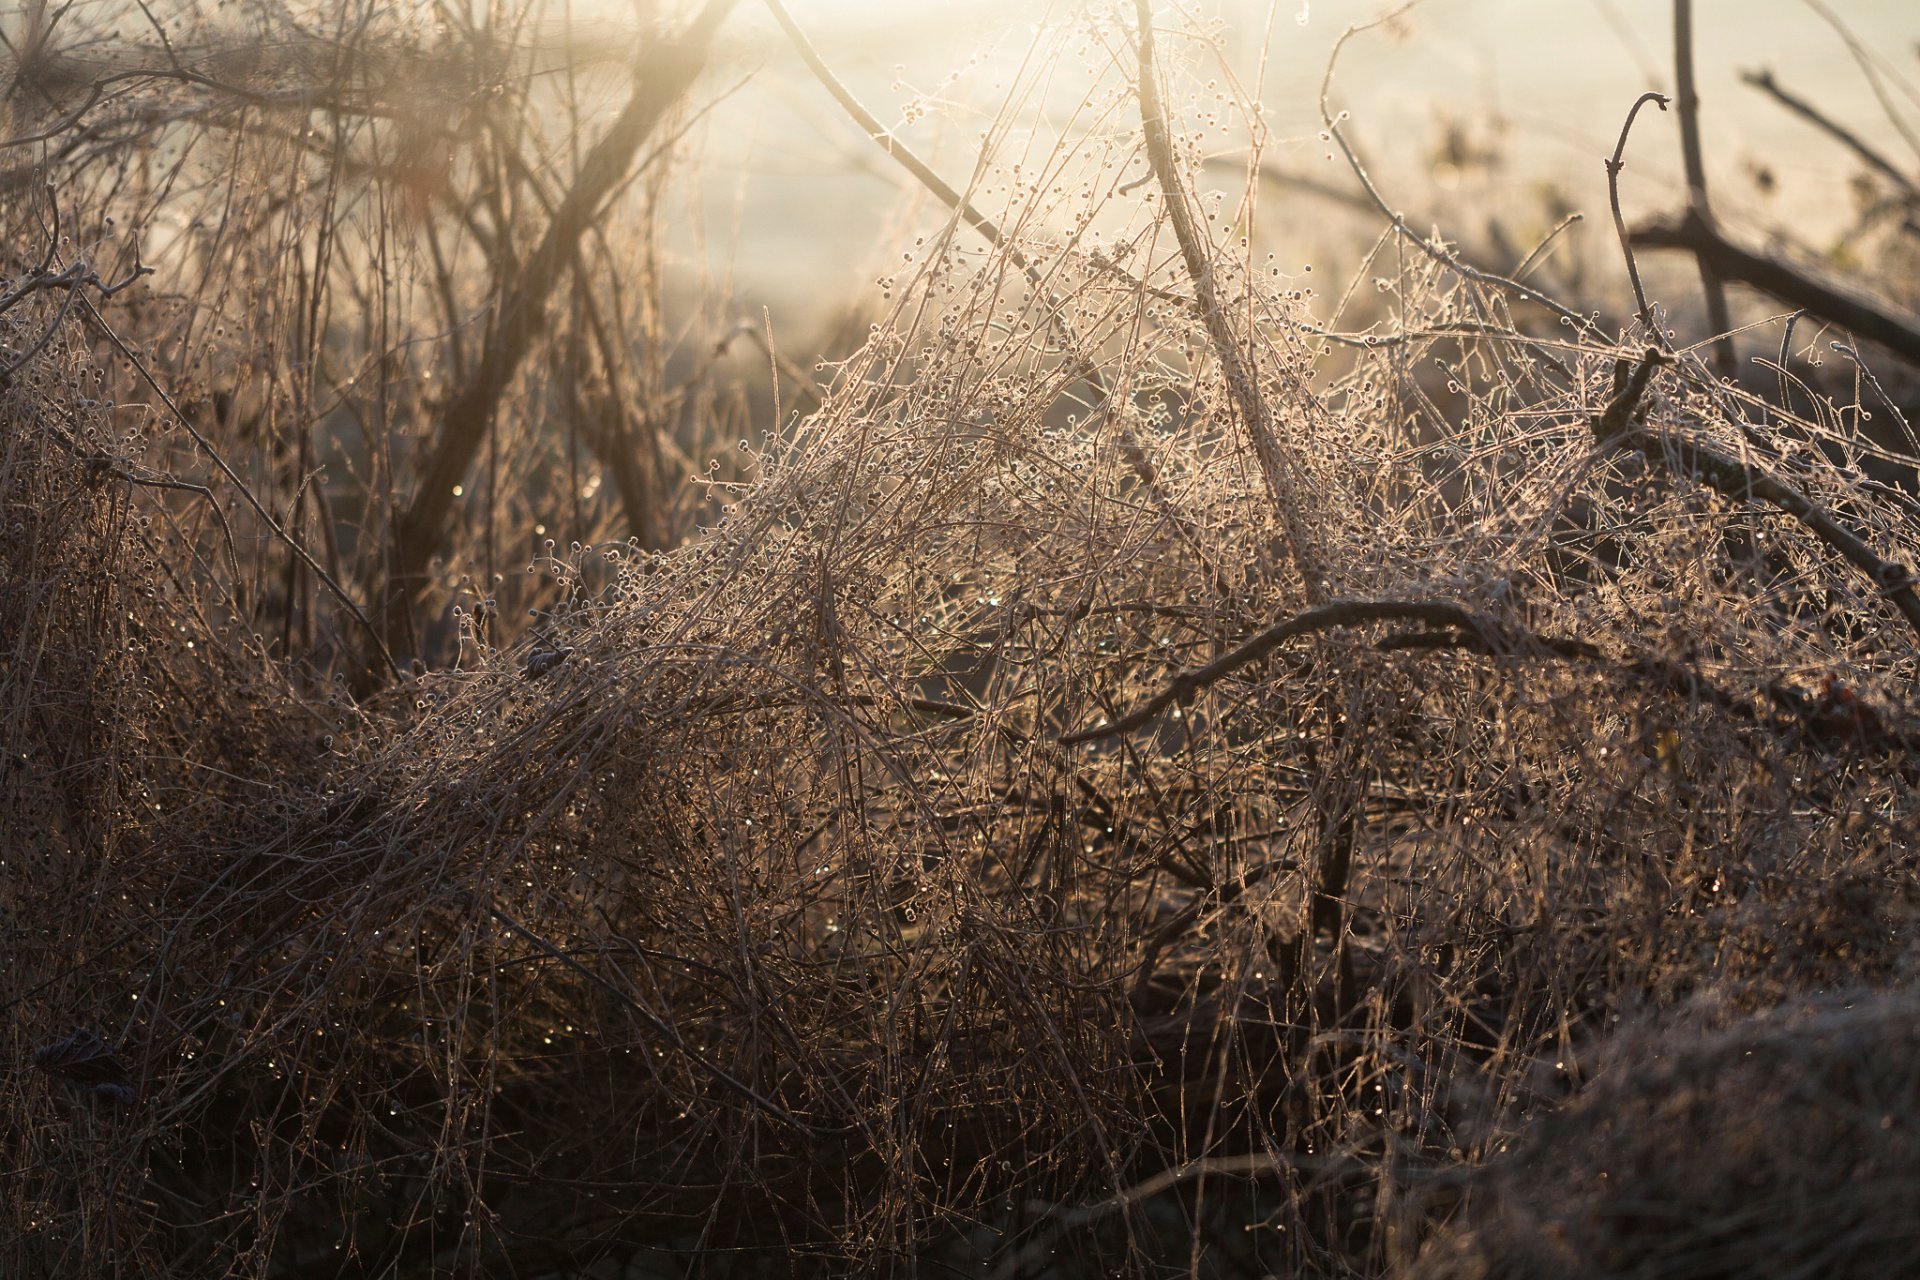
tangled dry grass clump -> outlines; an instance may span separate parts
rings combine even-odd
[[[1438,1243],[1417,1273],[1423,1277],[1524,1275],[1689,1277],[1887,1274],[1904,1269],[1920,1246],[1908,1207],[1920,1193],[1912,1116],[1920,1100],[1915,1001],[1909,990],[1898,995],[1831,996],[1809,1005],[1730,1021],[1724,1011],[1694,1010],[1674,1028],[1624,1036],[1608,1048],[1600,1083],[1527,1135],[1524,1149],[1502,1160],[1488,1180],[1469,1227]]]
[[[1558,313],[1406,231],[1377,261],[1391,314],[1347,333],[1345,309],[1311,323],[1296,283],[1203,236],[1233,213],[1187,187],[1199,158],[1175,130],[1141,132],[1139,79],[1184,85],[1117,21],[1089,23],[1112,63],[1069,131],[1001,178],[1005,208],[985,250],[961,217],[911,249],[868,341],[831,371],[820,405],[752,452],[749,476],[714,491],[713,526],[681,546],[546,544],[539,627],[505,635],[497,599],[466,597],[450,662],[381,684],[341,657],[349,624],[296,658],[257,636],[264,581],[228,544],[302,537],[291,487],[266,531],[222,489],[183,487],[186,426],[152,347],[107,340],[105,287],[41,288],[0,317],[11,353],[52,334],[0,400],[6,951],[0,1272],[21,1276],[573,1274],[646,1248],[692,1273],[1311,1274],[1522,1274],[1571,1254],[1594,1275],[1645,1274],[1646,1250],[1734,1247],[1727,1207],[1756,1169],[1795,1233],[1843,1202],[1854,1251],[1817,1259],[1862,1276],[1912,1253],[1912,999],[1862,994],[1858,1010],[1741,1020],[1823,989],[1910,990],[1914,952],[1916,601],[1902,567],[1920,538],[1912,495],[1866,476],[1865,406],[1723,382],[1699,361]],[[1618,1028],[1712,999],[1722,1021],[1656,1060]],[[1155,199],[1118,196],[1142,137],[1157,153]],[[1692,1164],[1664,1162],[1648,1138],[1679,1125],[1706,1133]],[[1678,1225],[1633,1217],[1647,1195],[1688,1211]],[[1854,1134],[1802,1172],[1805,1135]],[[225,473],[278,484],[271,460]]]

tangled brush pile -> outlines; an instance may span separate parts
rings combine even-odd
[[[1909,993],[1829,998],[1738,1021],[1696,1007],[1664,1033],[1642,1029],[1609,1047],[1599,1082],[1564,1112],[1534,1127],[1520,1148],[1488,1172],[1471,1218],[1430,1250],[1417,1274],[1428,1277],[1553,1274],[1571,1276],[1875,1275],[1902,1269],[1920,1249],[1909,1207],[1920,1192],[1920,1159],[1910,1118],[1920,1100],[1915,1001]]]
[[[1223,1273],[1380,1274],[1412,1260],[1454,1184],[1583,1078],[1579,1065],[1621,1018],[1707,990],[1743,1010],[1834,982],[1890,985],[1910,961],[1918,606],[1902,559],[1920,540],[1920,506],[1863,475],[1857,406],[1805,414],[1714,378],[1690,356],[1620,341],[1406,233],[1391,321],[1340,334],[1309,324],[1292,282],[1196,238],[1220,202],[1184,189],[1195,158],[1149,127],[1157,198],[1117,196],[1139,133],[1107,123],[1014,176],[988,252],[956,223],[913,251],[893,312],[702,538],[670,553],[574,546],[528,568],[560,579],[567,603],[511,649],[466,628],[459,662],[357,705],[311,706],[196,601],[187,533],[127,516],[151,477],[65,421],[88,410],[75,321],[4,402],[8,787],[15,789],[4,882],[14,1053],[0,1117],[15,1186],[0,1233],[8,1275],[548,1273],[649,1243],[722,1264],[907,1271],[924,1263],[1085,1274],[1207,1259]],[[1133,103],[1122,85],[1090,117]]]

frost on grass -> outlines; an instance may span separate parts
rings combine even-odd
[[[1,401],[8,812],[4,878],[14,1060],[82,1026],[113,1043],[134,1101],[114,1106],[22,1071],[0,1084],[0,1131],[20,1175],[0,1237],[7,1272],[295,1275],[348,1263],[372,1274],[583,1267],[617,1244],[883,1270],[956,1250],[994,1266],[1040,1248],[1093,1272],[1181,1264],[1202,1247],[1253,1270],[1370,1275],[1412,1262],[1458,1185],[1568,1091],[1621,1023],[1707,993],[1741,1013],[1829,985],[1892,986],[1909,960],[1915,638],[1891,590],[1777,501],[1707,482],[1703,448],[1795,493],[1887,559],[1920,544],[1913,503],[1864,480],[1852,415],[1804,416],[1678,358],[1622,399],[1645,336],[1575,328],[1492,284],[1410,251],[1384,310],[1330,331],[1295,284],[1233,237],[1237,196],[1193,193],[1200,149],[1176,127],[1177,188],[1140,187],[1138,101],[1111,67],[1064,129],[998,132],[977,192],[1005,233],[990,247],[959,222],[910,246],[866,343],[828,370],[822,400],[710,494],[711,526],[673,550],[551,545],[532,567],[553,592],[520,640],[463,611],[457,663],[357,695],[316,688],[236,618],[258,579],[228,574],[220,525],[88,408],[129,375],[44,297],[6,323],[59,338]],[[1204,316],[1162,210],[1189,199],[1210,238],[1217,315]],[[1250,389],[1273,420],[1277,470],[1256,459],[1242,409]],[[1172,688],[1167,708],[1127,733],[1087,734]],[[1123,30],[1089,19],[1085,46],[1131,52]],[[1666,1124],[1632,1094],[1608,1124]],[[1170,67],[1165,99],[1190,103],[1188,69]],[[1223,334],[1252,384],[1228,385]]]

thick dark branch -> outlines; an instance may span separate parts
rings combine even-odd
[[[1306,610],[1275,624],[1215,661],[1176,675],[1166,688],[1120,719],[1062,736],[1062,745],[1074,745],[1123,735],[1143,727],[1173,703],[1188,704],[1196,693],[1300,636],[1377,621],[1411,621],[1439,630],[1384,637],[1374,646],[1381,651],[1460,650],[1497,658],[1528,654],[1544,660],[1593,664],[1693,703],[1711,706],[1749,724],[1794,729],[1811,739],[1873,749],[1920,752],[1920,734],[1888,727],[1864,709],[1838,717],[1827,699],[1809,696],[1778,681],[1769,681],[1758,690],[1780,719],[1770,719],[1763,707],[1724,689],[1692,667],[1648,654],[1611,655],[1590,642],[1535,633],[1506,625],[1450,600],[1342,600]]]
[[[1630,233],[1630,244],[1647,248],[1684,250],[1710,265],[1721,279],[1745,284],[1885,348],[1909,363],[1920,366],[1920,320],[1817,280],[1797,268],[1772,257],[1750,252],[1726,239],[1719,230],[1691,210],[1677,221],[1657,221],[1644,224]]]
[[[555,212],[541,240],[505,288],[483,353],[468,381],[447,406],[412,502],[397,520],[393,539],[395,583],[389,597],[390,610],[405,610],[424,586],[425,568],[444,535],[455,487],[462,480],[485,440],[500,399],[547,322],[550,298],[574,260],[577,244],[594,223],[606,198],[626,177],[636,152],[699,75],[715,32],[735,0],[710,0],[680,37],[655,44],[639,60],[634,69],[635,89],[620,116],[587,154],[572,187]],[[390,625],[390,637],[397,642],[407,629]]]
[[[1188,702],[1198,692],[1247,665],[1265,657],[1287,641],[1308,634],[1382,620],[1418,621],[1431,626],[1454,627],[1489,636],[1488,644],[1495,644],[1499,631],[1489,619],[1449,601],[1359,600],[1334,602],[1307,609],[1264,630],[1230,652],[1201,667],[1177,675],[1165,689],[1119,720],[1062,736],[1062,745],[1072,745],[1122,735],[1141,727],[1175,702]]]
[[[1687,181],[1689,208],[1711,224],[1712,217],[1699,129],[1699,100],[1694,71],[1693,46],[1692,0],[1674,0],[1676,83],[1676,109],[1680,127],[1683,161]],[[1722,377],[1731,378],[1736,374],[1736,356],[1730,331],[1732,327],[1723,284],[1709,262],[1703,258],[1696,259],[1708,310],[1709,326],[1714,336],[1715,368]]]

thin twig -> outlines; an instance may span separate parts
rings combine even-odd
[[[1335,45],[1323,75],[1319,102],[1323,128],[1339,149],[1376,210],[1387,219],[1395,234],[1428,257],[1466,280],[1508,293],[1546,309],[1580,332],[1603,342],[1607,339],[1591,319],[1512,277],[1473,267],[1435,238],[1418,235],[1411,228],[1404,213],[1394,209],[1379,190],[1330,105],[1331,88],[1337,63],[1347,42],[1355,35],[1390,21],[1418,4],[1419,0],[1412,0],[1372,21],[1347,27]]]
[[[1776,372],[1779,407],[1790,412],[1788,378],[1788,367],[1791,351],[1792,336],[1799,320],[1806,314],[1804,309],[1796,309],[1785,319],[1780,345]]]
[[[241,570],[230,524],[215,495],[208,486],[164,476],[147,475],[128,469],[121,461],[102,451],[85,449],[75,432],[69,410],[69,425],[50,424],[52,436],[57,445],[87,467],[89,480],[102,476],[109,476],[134,486],[191,493],[205,500],[222,533],[230,571],[236,583],[240,581]]]
[[[1638,317],[1651,336],[1665,348],[1671,347],[1652,317],[1633,252],[1633,243],[1623,215],[1619,198],[1618,175],[1624,167],[1624,154],[1630,130],[1641,108],[1649,102],[1657,103],[1662,111],[1666,110],[1670,98],[1661,93],[1650,91],[1641,95],[1629,110],[1612,156],[1606,163],[1611,210],[1635,297]]]
[[[967,198],[938,175],[858,100],[826,63],[781,0],[766,0],[767,7],[808,69],[850,117],[904,169],[998,249],[1005,250],[1018,268],[1029,270],[1028,258],[1004,236],[998,225]]]
[[[1783,107],[1810,123],[1851,151],[1869,168],[1887,179],[1907,196],[1920,196],[1920,185],[1854,132],[1835,121],[1809,102],[1781,86],[1770,69],[1742,71],[1741,80],[1747,85],[1771,97]]]
[[[1832,342],[1831,348],[1849,360],[1889,411],[1904,437],[1909,451],[1916,457],[1920,457],[1920,440],[1916,440],[1910,423],[1899,402],[1888,392],[1872,369],[1855,348],[1846,343]]]
[[[781,0],[765,0],[768,8],[809,70],[848,115],[883,150],[937,198],[1012,262],[1046,300],[1047,322],[1068,354],[1075,376],[1088,383],[1101,399],[1110,395],[1104,374],[1086,357],[1067,322],[1062,305],[1044,279],[1038,265],[993,220],[916,155],[908,144],[888,129],[859,101],[827,64]],[[1128,457],[1139,471],[1145,456],[1128,432],[1128,441],[1140,457]],[[1153,477],[1144,471],[1141,477],[1151,483]]]
[[[1556,241],[1561,234],[1573,225],[1584,221],[1585,215],[1577,210],[1565,214],[1555,226],[1549,230],[1529,253],[1517,263],[1510,273],[1516,279],[1522,278]]]
[[[1098,403],[1094,409],[1111,408],[1116,397],[1104,374],[1078,341],[1064,307],[1032,259],[965,195],[937,175],[904,141],[884,126],[852,93],[827,64],[781,0],[766,0],[767,6],[810,71],[855,123],[882,149],[1020,270],[1045,301],[1047,324],[1066,353],[1072,374],[1091,388]],[[1151,457],[1131,424],[1118,414],[1109,414],[1122,458],[1178,533],[1207,564],[1208,577],[1217,585],[1226,581],[1195,535],[1189,520],[1165,490]],[[1170,300],[1190,310],[1197,305],[1192,300],[1158,289],[1107,262],[1102,269],[1125,280],[1135,290]]]
[[[1625,448],[1641,454],[1653,466],[1701,481],[1735,502],[1766,501],[1792,516],[1819,540],[1861,570],[1890,599],[1920,637],[1920,595],[1916,595],[1912,568],[1880,556],[1861,538],[1802,493],[1755,466],[1723,454],[1700,440],[1670,432],[1656,432],[1634,425],[1635,413],[1654,370],[1667,361],[1651,347],[1626,377],[1616,365],[1617,392],[1591,425],[1596,441],[1603,446]]]

